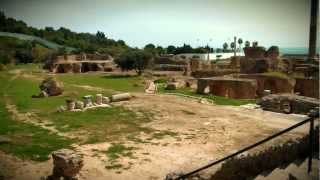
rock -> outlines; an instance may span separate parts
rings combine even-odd
[[[46,91],[41,91],[39,95],[37,96],[41,98],[42,97],[48,97],[49,96]]]
[[[111,101],[109,97],[102,97],[102,103],[105,104],[109,104]]]
[[[116,102],[121,101],[128,100],[132,97],[130,93],[122,93],[120,94],[112,95],[111,98],[112,102]]]
[[[84,103],[81,101],[77,101],[75,106],[77,106],[74,108],[79,109],[83,109],[84,107]]]
[[[66,106],[68,111],[73,111],[75,108],[75,104],[74,100],[67,99],[66,102]]]
[[[157,89],[157,87],[153,81],[149,81],[148,83],[147,81],[147,85],[145,89],[145,93],[152,94],[156,93]]]
[[[101,105],[102,103],[102,98],[103,98],[102,94],[96,94],[96,103],[97,105]]]
[[[168,82],[166,85],[165,89],[168,90],[176,90],[178,86],[178,83],[176,82]]]
[[[57,82],[54,78],[50,77],[46,79],[42,81],[42,82],[39,87],[41,90],[42,91],[46,92],[49,96],[54,96],[61,95],[63,91],[62,86],[61,84]]]
[[[53,161],[53,166],[54,164],[52,175],[48,176],[47,180],[57,180],[61,178],[62,177],[65,179],[70,179],[75,180],[77,179],[77,175],[83,166],[83,159],[82,155],[79,154],[72,150],[66,149],[62,149],[52,153]]]
[[[93,106],[92,101],[92,95],[87,95],[83,97],[84,101],[84,107],[92,107]]]

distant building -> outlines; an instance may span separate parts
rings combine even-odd
[[[204,60],[208,60],[208,53],[181,53],[183,54],[179,54],[175,55],[175,58],[178,59],[195,59]],[[234,56],[234,53],[232,52],[228,52],[230,53],[209,53],[209,60],[211,61],[213,60],[226,59],[230,58]],[[242,52],[237,52],[237,56],[244,56],[244,53]]]

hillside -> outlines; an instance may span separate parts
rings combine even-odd
[[[35,41],[35,42],[40,44],[50,49],[57,50],[60,48],[65,48],[67,52],[72,52],[70,51],[77,50],[75,48],[64,46],[57,44],[56,43],[45,40],[45,39],[30,35],[23,34],[19,33],[1,32],[0,33],[0,37],[9,37],[16,38],[22,40],[31,41]]]

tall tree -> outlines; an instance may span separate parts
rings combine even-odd
[[[223,45],[223,52],[227,52],[228,48],[228,43],[226,41]]]
[[[245,47],[250,47],[250,42],[249,41],[245,41]]]
[[[238,42],[240,48],[240,52],[242,48],[241,48],[243,41],[241,37],[240,39],[239,37]]]

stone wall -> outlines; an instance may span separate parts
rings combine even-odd
[[[257,81],[257,94],[259,97],[263,96],[264,89],[265,90],[271,90],[272,95],[273,94],[278,93],[293,93],[294,91],[295,80],[293,79],[282,78],[277,76],[266,75],[262,74],[242,74],[238,76],[240,78],[253,79]]]
[[[240,61],[240,72],[243,73],[247,74],[262,73],[267,72],[270,66],[269,59],[265,58],[258,59],[246,58],[242,58]]]
[[[228,98],[243,99],[254,99],[256,96],[257,85],[255,81],[256,80],[246,79],[229,78],[221,77],[217,77],[215,78],[202,78],[198,79],[198,83],[197,92],[200,93],[204,93],[205,90],[208,86],[210,90],[210,93],[214,95],[228,97]]]
[[[236,69],[222,69],[220,70],[198,70],[191,73],[191,77],[192,76],[196,78],[203,78],[210,77],[221,76],[231,74],[238,73],[240,72]]]
[[[259,58],[264,58],[265,56],[266,51],[264,47],[246,47],[242,50],[244,50],[245,56],[247,58],[254,58],[252,59]]]
[[[309,97],[318,98],[319,100],[319,80],[317,79],[312,79],[298,78],[297,77],[296,82],[294,89],[294,92],[299,92],[300,95]]]

